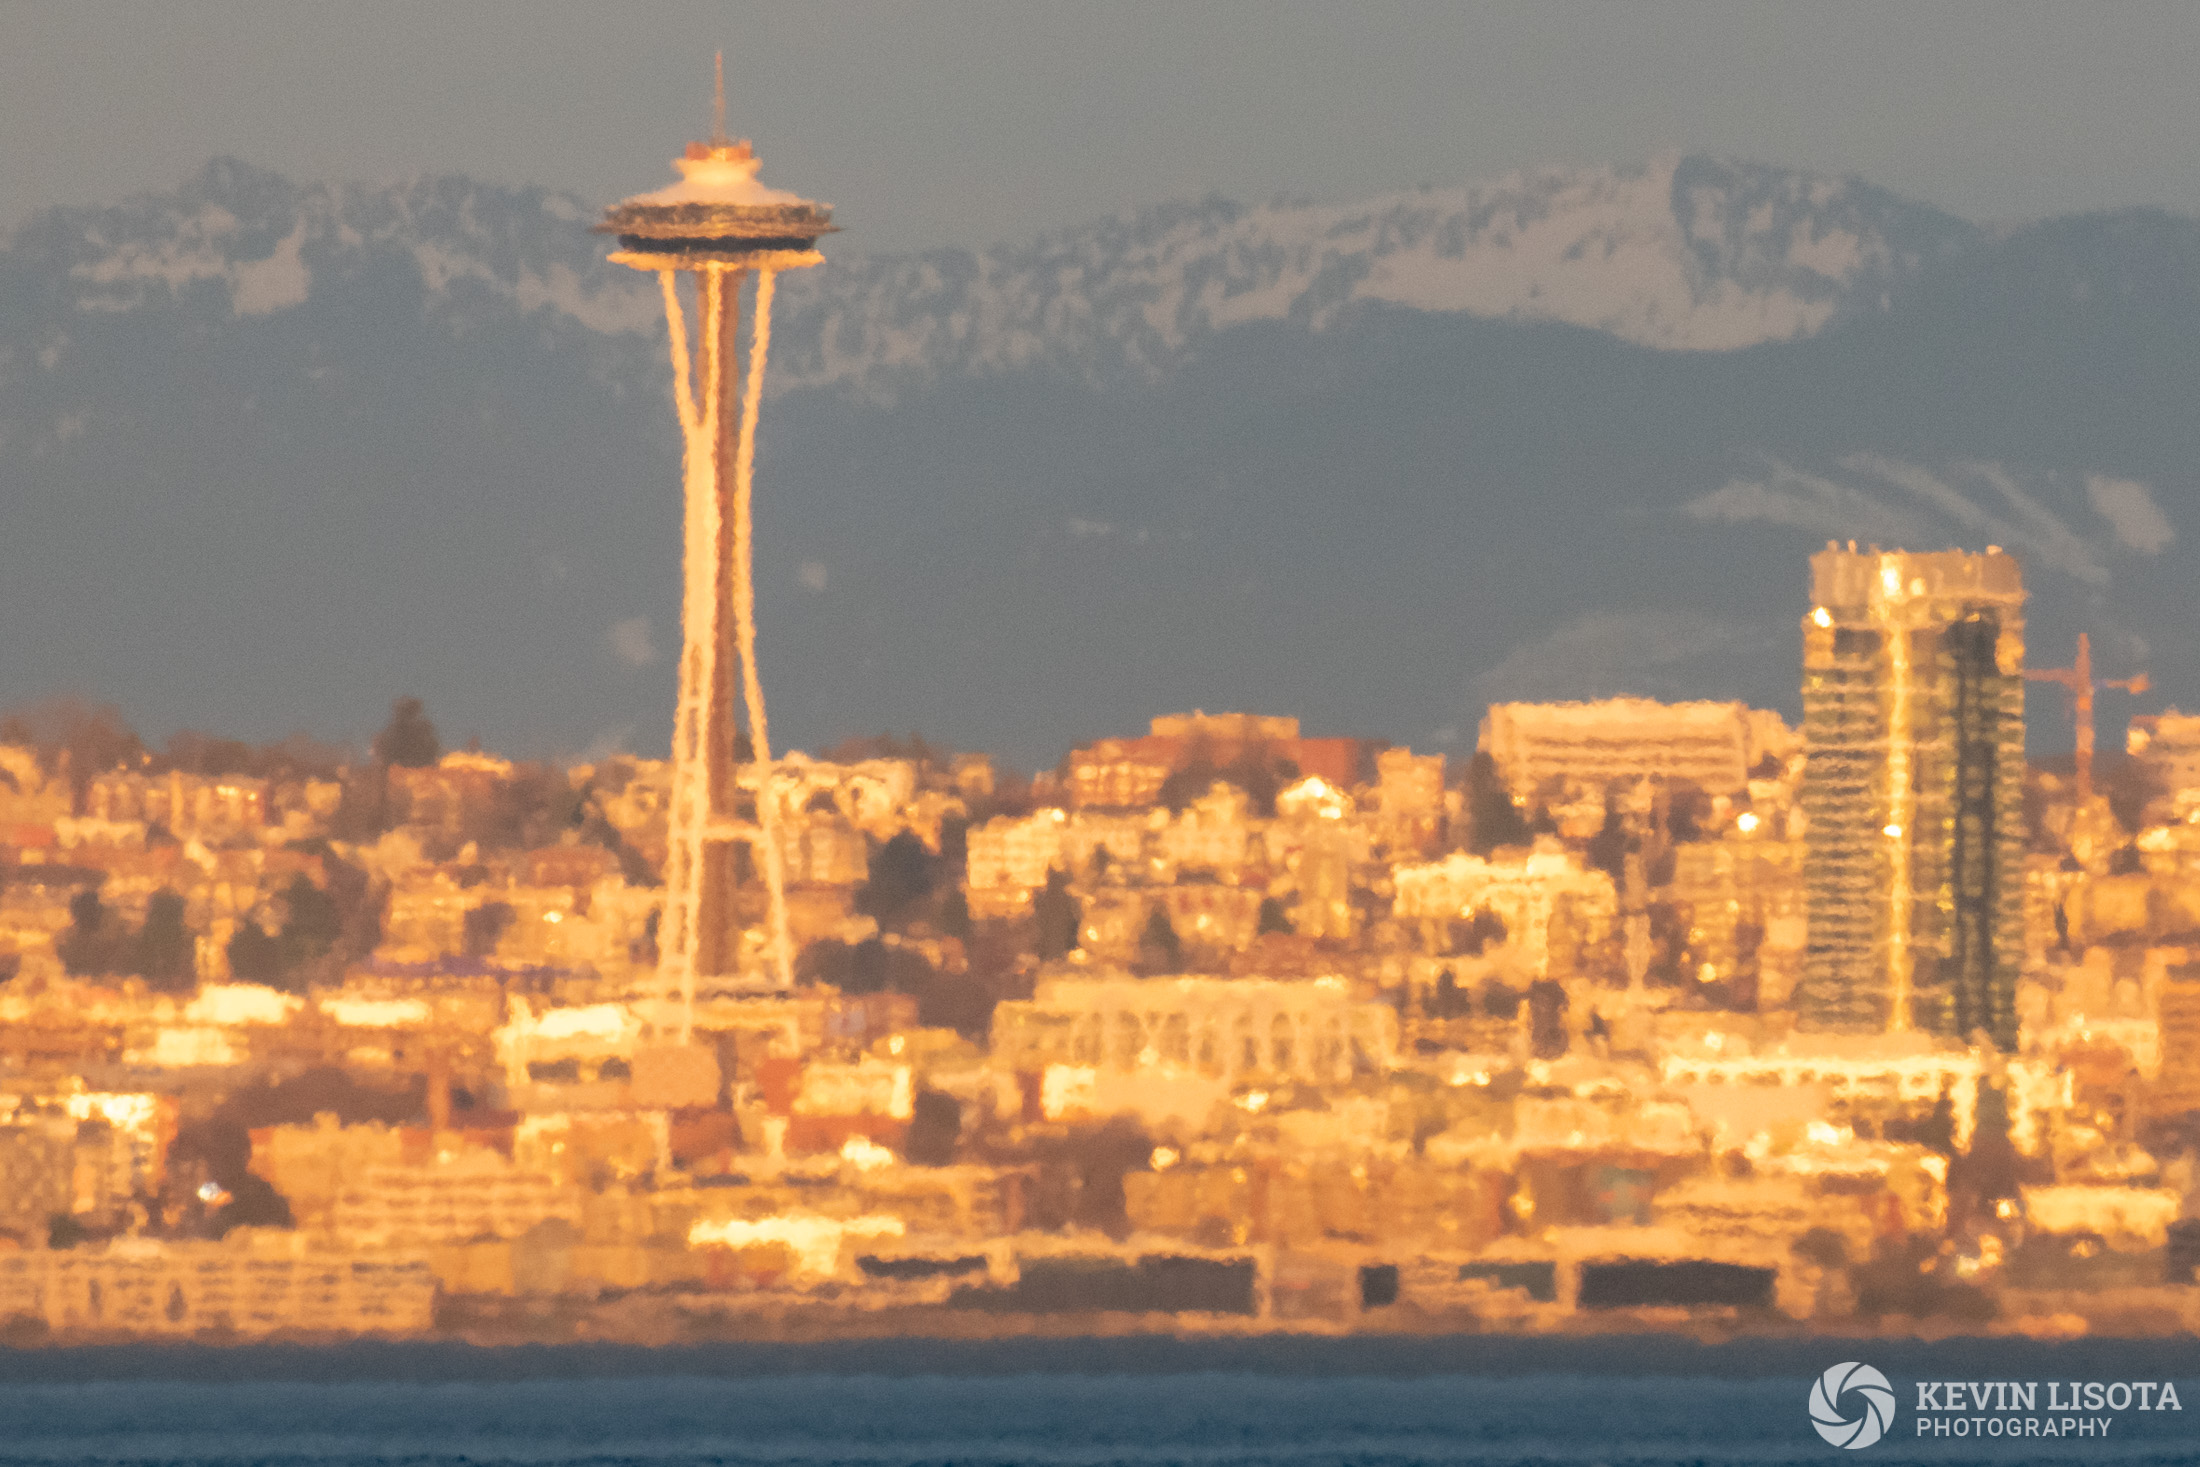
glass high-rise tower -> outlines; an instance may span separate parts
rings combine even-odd
[[[1801,1027],[1850,1032],[1925,1030],[1964,1039],[1982,1030],[2002,1049],[2016,1040],[2015,990],[2023,958],[2023,588],[2020,564],[2009,554],[1858,552],[1853,543],[1812,557],[1813,606],[1802,627],[1808,944],[1795,1003]]]

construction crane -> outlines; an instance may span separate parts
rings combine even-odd
[[[2079,808],[2089,806],[2092,796],[2092,762],[2095,738],[2093,697],[2096,689],[2115,689],[2138,695],[2150,690],[2150,678],[2143,672],[2126,680],[2094,680],[2088,635],[2082,631],[2077,635],[2074,665],[2060,668],[2026,669],[2025,679],[2062,685],[2071,701],[2075,735],[2076,790]]]

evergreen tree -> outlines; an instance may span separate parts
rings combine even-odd
[[[316,886],[302,873],[295,875],[283,894],[287,912],[279,935],[287,967],[296,968],[321,958],[334,948],[342,931],[341,916],[334,898]]]
[[[190,992],[196,985],[195,942],[185,923],[185,901],[177,892],[163,888],[150,899],[145,921],[137,937],[136,969],[155,991],[175,993]]]
[[[127,926],[106,909],[96,889],[79,891],[70,903],[71,925],[56,942],[56,949],[69,975],[99,977],[118,976],[130,970],[133,942]]]
[[[1500,846],[1530,844],[1531,834],[1528,823],[1500,779],[1493,759],[1485,752],[1477,752],[1469,766],[1467,795],[1471,850],[1484,857]]]
[[[877,920],[883,929],[894,930],[913,918],[935,888],[934,858],[921,837],[905,829],[872,852],[868,865],[868,880],[855,897],[856,910]]]
[[[1429,1004],[1430,1017],[1447,1020],[1462,1016],[1471,1010],[1471,999],[1459,988],[1453,971],[1448,968],[1441,971]]]
[[[372,748],[375,759],[382,764],[417,768],[434,764],[441,756],[441,746],[435,727],[425,714],[423,703],[418,698],[404,697],[393,702],[390,720],[374,738]]]
[[[1148,919],[1140,936],[1140,952],[1147,965],[1162,971],[1174,971],[1182,966],[1182,943],[1163,907],[1157,903],[1150,908]]]
[[[462,919],[463,945],[466,956],[478,958],[491,956],[504,933],[516,919],[516,913],[508,903],[491,900],[483,903],[468,911]]]
[[[281,944],[255,922],[248,919],[239,924],[226,949],[228,965],[233,978],[240,982],[279,986],[285,977]]]
[[[1070,892],[1067,874],[1058,869],[1050,870],[1046,887],[1037,896],[1034,903],[1037,955],[1043,961],[1059,960],[1080,946],[1081,908]]]

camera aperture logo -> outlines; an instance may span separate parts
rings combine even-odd
[[[1887,1377],[1871,1365],[1847,1361],[1829,1368],[1814,1382],[1809,1395],[1809,1414],[1815,1430],[1829,1444],[1851,1450],[1866,1448],[1878,1442],[1893,1423],[1897,1407],[1895,1393]]]
[[[2177,1384],[2169,1381],[1916,1381],[1915,1426],[1918,1437],[2107,1437],[2121,1412],[2183,1411]],[[1809,1416],[1815,1430],[1830,1445],[1856,1451],[1877,1444],[1893,1427],[1897,1411],[1896,1391],[1886,1376],[1871,1365],[1847,1361],[1831,1367],[1813,1382],[1809,1394]]]

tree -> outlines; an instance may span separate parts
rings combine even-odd
[[[375,760],[386,765],[417,768],[434,764],[440,758],[441,746],[434,724],[427,718],[421,699],[403,696],[393,702],[390,720],[374,738],[372,747]]]
[[[1148,918],[1139,938],[1140,956],[1143,964],[1158,971],[1175,971],[1181,969],[1183,952],[1182,943],[1163,907],[1157,903],[1150,908]]]
[[[568,829],[584,829],[588,822],[588,792],[575,788],[563,770],[537,762],[517,765],[509,777],[498,782],[487,802],[467,801],[462,807],[457,839],[461,842],[472,841],[483,847],[533,848],[557,843]]]
[[[1499,846],[1527,845],[1532,836],[1527,822],[1500,778],[1493,759],[1485,752],[1478,752],[1468,766],[1467,806],[1470,829],[1469,845],[1474,853],[1486,857]]]
[[[662,907],[652,908],[647,916],[641,936],[629,944],[629,957],[638,967],[652,969],[661,961],[658,939],[662,915]]]
[[[397,814],[389,793],[388,765],[377,760],[343,771],[339,808],[330,824],[331,833],[339,839],[369,844],[397,823]]]
[[[516,919],[516,913],[508,903],[492,900],[471,909],[463,917],[463,946],[467,957],[481,958],[491,955],[505,932]]]
[[[1967,1230],[1992,1229],[1998,1217],[1997,1203],[2020,1196],[2021,1159],[2012,1142],[2006,1090],[1982,1077],[1975,1082],[1974,1126],[1968,1147],[1949,1161],[1946,1183],[1949,1233],[1959,1237]]]
[[[896,992],[918,998],[921,1009],[939,994],[941,978],[920,950],[874,936],[852,945],[827,937],[806,945],[797,958],[797,976],[805,983],[829,984],[850,995]]]
[[[1172,772],[1165,780],[1156,797],[1156,802],[1178,812],[1207,793],[1217,781],[1234,785],[1244,792],[1255,815],[1273,816],[1276,794],[1299,778],[1299,768],[1292,760],[1279,756],[1266,744],[1247,745],[1226,764],[1216,764],[1212,750],[1203,744],[1194,747],[1187,762]]]
[[[912,732],[904,739],[887,732],[868,737],[859,736],[846,739],[825,754],[829,762],[854,763],[874,759],[905,759],[920,766],[947,766],[950,756],[926,742],[918,733]]]
[[[179,730],[168,739],[155,766],[210,777],[239,774],[259,774],[261,762],[259,751],[241,741],[221,738],[193,730]]]
[[[1070,893],[1068,875],[1057,868],[1049,871],[1046,887],[1034,899],[1037,956],[1043,961],[1059,960],[1080,946],[1081,907]]]
[[[2127,832],[2135,835],[2144,827],[2146,812],[2149,804],[2169,793],[2151,765],[2126,756],[2110,766],[2100,783],[2113,815]]]
[[[923,1090],[915,1096],[912,1119],[904,1143],[904,1154],[912,1164],[943,1167],[952,1163],[961,1128],[961,1104],[954,1097],[939,1091]]]
[[[129,970],[133,944],[127,926],[105,908],[96,889],[86,888],[70,900],[71,925],[56,942],[56,949],[68,973],[75,976],[117,976]]]
[[[931,894],[935,886],[934,859],[920,836],[905,828],[871,853],[868,865],[868,880],[855,896],[856,910],[877,920],[883,929],[891,930],[906,922]]]
[[[1688,780],[1674,780],[1669,783],[1667,793],[1666,830],[1671,841],[1676,844],[1707,840],[1706,829],[1712,817],[1712,800],[1699,786]]]
[[[989,1030],[993,1007],[1000,1001],[1030,999],[1037,969],[1032,961],[1034,917],[976,922],[965,944],[967,971],[936,986],[919,1017],[924,1024],[953,1028],[967,1037],[982,1042]]]
[[[273,933],[249,918],[241,923],[226,948],[229,966],[237,980],[301,992],[317,979],[327,979],[344,958],[370,951],[378,932],[378,920],[367,899],[364,874],[339,862],[328,862],[333,889],[325,891],[299,872],[281,894],[284,917]]]
[[[324,956],[334,948],[342,932],[342,918],[334,898],[301,873],[297,873],[284,893],[286,916],[278,937],[285,950],[286,966],[298,967]]]
[[[1493,909],[1485,907],[1474,911],[1470,918],[1454,919],[1447,924],[1447,936],[1453,953],[1470,956],[1481,955],[1491,943],[1502,944],[1507,940],[1508,930],[1501,916]]]
[[[1472,1003],[1470,996],[1458,986],[1455,976],[1451,969],[1445,968],[1440,973],[1428,1006],[1430,1017],[1446,1020],[1462,1017],[1471,1011]]]
[[[1537,1058],[1554,1059],[1566,1054],[1569,1040],[1562,1021],[1569,1002],[1563,987],[1556,979],[1536,979],[1530,986],[1528,994],[1530,1013],[1532,1050]]]
[[[231,975],[239,981],[276,986],[281,983],[284,973],[281,947],[277,939],[249,919],[241,922],[225,949]]]
[[[949,889],[941,902],[938,922],[939,930],[945,935],[967,942],[973,936],[974,926],[966,895],[959,885]]]
[[[318,844],[323,863],[327,896],[333,904],[336,921],[335,949],[345,961],[369,956],[382,939],[382,904],[387,892],[387,884],[371,879],[367,870],[338,858],[325,841]]]
[[[1604,871],[1617,885],[1625,881],[1626,856],[1640,844],[1627,830],[1624,817],[1616,804],[1608,796],[1602,827],[1586,844],[1583,857],[1590,867]]]
[[[351,760],[350,752],[342,746],[323,743],[299,731],[273,743],[260,746],[255,752],[255,773],[272,778],[300,778],[336,779]]]
[[[172,993],[190,992],[196,985],[195,942],[185,923],[185,901],[175,890],[163,888],[149,900],[146,919],[136,939],[136,968],[153,990]]]
[[[81,801],[92,777],[114,768],[139,768],[145,758],[144,744],[113,705],[91,705],[77,698],[59,698],[22,708],[0,720],[0,742],[35,746],[48,773],[68,776],[74,798]]]

